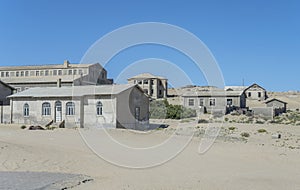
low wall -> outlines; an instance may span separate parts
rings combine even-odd
[[[5,106],[0,106],[0,123],[5,123],[3,124],[10,123],[11,123],[11,112],[10,105],[3,105]]]
[[[255,108],[251,108],[251,109],[253,112],[254,116],[258,116],[265,117],[269,119],[273,119],[274,115],[274,111],[272,107],[259,107]]]

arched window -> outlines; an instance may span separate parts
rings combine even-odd
[[[42,104],[42,115],[46,116],[51,115],[51,104],[48,102],[46,102]]]
[[[66,115],[75,115],[75,103],[73,102],[67,102],[66,105]]]
[[[102,115],[103,113],[103,105],[99,100],[96,105],[96,111],[97,115]]]
[[[29,106],[26,102],[24,105],[23,111],[24,110],[23,112],[25,117],[29,116]]]

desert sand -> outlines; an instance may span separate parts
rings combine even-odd
[[[211,148],[204,154],[199,154],[198,149],[203,133],[208,124],[197,124],[195,134],[191,141],[182,152],[172,159],[161,165],[144,169],[135,169],[123,167],[112,164],[96,155],[85,143],[80,134],[78,129],[62,129],[39,131],[32,131],[12,125],[1,125],[0,130],[0,172],[44,172],[69,174],[89,176],[90,181],[73,186],[68,189],[134,189],[141,190],[164,189],[226,190],[238,190],[242,189],[271,190],[283,189],[296,190],[300,189],[300,126],[264,124],[223,124],[219,136]],[[153,146],[164,141],[172,135],[181,135],[174,133],[176,126],[172,121],[167,121],[172,125],[166,129],[155,130],[145,133],[134,132],[129,130],[112,129],[108,132],[118,141],[129,146],[139,145],[141,147]],[[277,139],[271,137],[275,134],[281,134],[283,138]],[[248,132],[250,137],[240,137],[242,132]],[[265,129],[267,133],[258,133],[257,129]],[[109,145],[102,145],[103,149],[110,150]],[[231,130],[227,129],[233,126],[235,128]],[[185,127],[190,124],[186,122]]]

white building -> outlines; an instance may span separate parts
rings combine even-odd
[[[28,124],[33,125],[45,125],[53,122],[57,124],[64,123],[66,127],[93,127],[101,125],[103,126],[121,128],[131,128],[135,129],[143,127],[149,120],[149,100],[141,88],[136,85],[125,85],[76,86],[72,87],[48,87],[32,88],[10,96],[11,112],[12,114],[11,119],[12,123]]]

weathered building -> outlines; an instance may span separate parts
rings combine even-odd
[[[199,113],[204,113],[208,112],[210,113],[219,112],[226,113],[236,109],[243,108],[247,107],[246,106],[245,92],[241,91],[225,91],[225,90],[213,87],[209,87],[211,88],[204,88],[203,90],[199,90],[193,91],[191,90],[184,93],[182,95],[183,106],[194,109]]]
[[[244,90],[246,95],[246,98],[250,100],[256,100],[263,101],[267,99],[267,93],[266,89],[265,89],[257,84],[253,84],[251,85]]]
[[[149,73],[144,73],[127,79],[129,84],[138,84],[144,91],[147,94],[154,99],[165,98],[167,97],[168,83],[167,79],[159,76],[155,76]]]
[[[0,123],[9,123],[10,121],[10,109],[8,96],[13,94],[15,90],[14,88],[9,85],[5,83],[0,80]]]
[[[286,113],[287,107],[287,103],[278,99],[274,99],[276,98],[269,100],[265,102],[267,107],[272,107],[274,111],[274,116],[277,116],[283,113]]]
[[[29,88],[36,87],[54,87],[58,84],[62,86],[83,85],[107,84],[111,84],[113,83],[112,79],[107,79],[107,72],[99,63],[91,64],[70,64],[67,60],[63,62],[65,64],[55,65],[28,66],[20,66],[0,67],[0,79],[4,82],[8,84],[17,89],[18,92],[22,91]]]
[[[135,129],[144,127],[148,124],[149,118],[149,99],[137,85],[126,84],[126,85],[75,86],[73,87],[48,87],[32,88],[10,96],[9,97],[11,101],[11,119],[13,123],[45,125],[52,122],[58,124],[64,122],[66,127],[95,127],[99,126],[123,128],[131,128]]]

